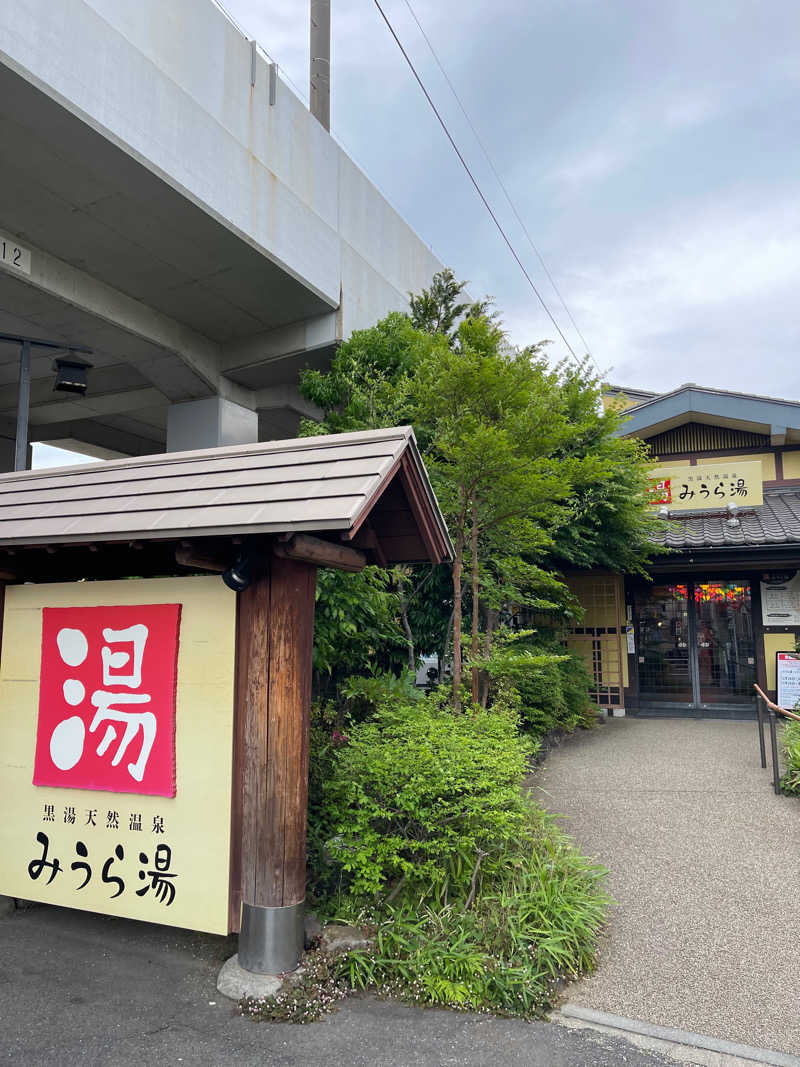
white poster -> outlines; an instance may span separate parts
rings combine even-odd
[[[784,581],[761,581],[762,614],[763,624],[767,626],[800,626],[800,574],[796,574],[791,578]]]
[[[787,652],[778,652],[776,656],[777,684],[777,703],[780,707],[790,710],[794,710],[800,702],[800,655]]]

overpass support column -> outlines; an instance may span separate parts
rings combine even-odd
[[[210,397],[174,404],[168,409],[167,435],[167,452],[185,451],[222,446],[254,443],[258,442],[258,416],[256,412],[221,397]]]

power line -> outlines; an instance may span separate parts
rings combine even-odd
[[[576,362],[581,362],[556,320],[538,289],[492,208],[455,141],[408,54],[378,0],[373,1],[390,32],[451,145],[497,229],[542,307]]]
[[[445,69],[430,39],[413,8],[409,0],[404,0],[407,7],[474,136],[515,217],[549,281],[571,323],[597,370],[599,370],[588,345],[550,271],[543,257],[535,243],[511,196],[460,97]]]

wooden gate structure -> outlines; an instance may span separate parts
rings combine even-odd
[[[295,967],[302,951],[309,724],[316,573],[318,566],[357,571],[367,565],[449,560],[453,548],[409,427],[172,454],[4,475],[0,479],[0,774],[5,820],[0,835],[0,893],[222,933],[240,931],[240,964],[251,971],[275,974]],[[150,778],[151,752],[172,775]]]

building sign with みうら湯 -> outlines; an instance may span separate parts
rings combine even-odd
[[[218,933],[228,933],[235,608],[235,596],[215,576],[9,587],[6,591],[0,671],[0,807],[6,814],[0,825],[0,893],[54,904]]]
[[[655,507],[667,507],[671,512],[678,511],[726,509],[734,503],[740,510],[763,504],[762,466],[760,460],[741,460],[733,457],[708,464],[693,466],[657,467],[652,470],[649,478],[650,494],[650,504]]]

